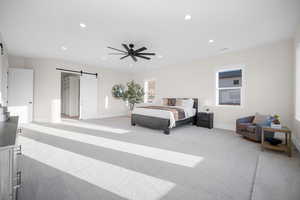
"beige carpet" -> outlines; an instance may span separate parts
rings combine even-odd
[[[300,158],[296,151],[291,159],[284,154],[270,151],[261,152],[259,144],[248,141],[238,136],[234,132],[216,129],[211,130],[190,125],[177,128],[171,131],[171,135],[165,135],[160,131],[139,127],[130,127],[129,118],[123,117],[98,120],[92,120],[81,122],[67,121],[62,124],[54,124],[36,123],[25,127],[19,141],[23,147],[24,154],[21,160],[21,167],[23,174],[23,186],[20,192],[19,199],[24,200],[58,200],[131,199],[152,200],[157,199],[226,200],[251,200],[281,199],[300,200]]]

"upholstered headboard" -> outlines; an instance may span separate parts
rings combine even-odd
[[[183,100],[189,99],[193,99],[194,101],[193,109],[194,107],[196,110],[196,114],[198,111],[198,98],[164,98],[162,99],[167,99],[169,103],[170,102],[173,102],[175,104],[176,103],[176,99]]]

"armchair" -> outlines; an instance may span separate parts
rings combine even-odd
[[[254,124],[253,121],[255,116],[250,116],[242,118],[236,120],[236,133],[241,135],[246,138],[252,140],[252,141],[261,142],[262,126],[258,124]],[[274,133],[272,132],[265,132],[265,138],[272,138],[274,137]]]

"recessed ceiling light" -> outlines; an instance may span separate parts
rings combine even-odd
[[[214,40],[210,39],[209,42],[210,43],[214,43]]]
[[[86,28],[86,24],[82,23],[80,23],[80,27],[82,28]]]
[[[163,58],[163,56],[161,55],[156,56],[159,58]]]
[[[62,46],[61,49],[61,50],[66,51],[67,49],[67,47],[66,46]]]
[[[186,14],[184,19],[188,21],[189,20],[191,20],[191,15],[190,14]]]

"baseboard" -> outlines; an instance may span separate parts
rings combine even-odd
[[[106,118],[119,117],[126,116],[129,114],[123,113],[119,113],[115,114],[110,114],[100,115],[99,118],[101,119]]]
[[[46,118],[36,118],[38,119],[34,119],[33,122],[37,122],[48,123],[52,121]]]
[[[235,131],[235,123],[234,125],[225,123],[215,123],[214,126],[214,128],[223,129],[233,131]]]
[[[108,114],[100,115],[94,119],[108,118],[117,117],[125,116],[128,116],[128,113],[123,112],[123,113]],[[32,121],[35,122],[49,123],[54,122],[47,118],[37,118]]]

